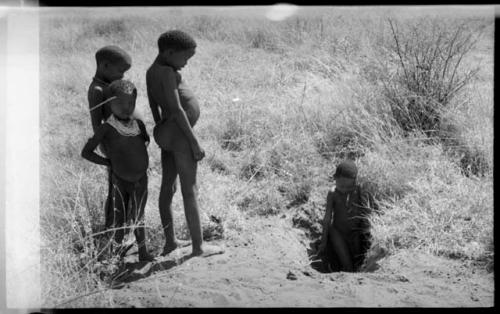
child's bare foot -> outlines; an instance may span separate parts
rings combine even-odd
[[[179,240],[179,239],[174,242],[174,245],[165,245],[161,254],[161,256],[163,256],[167,255],[176,249],[179,248],[185,247],[191,245],[191,241],[185,240]]]
[[[221,247],[214,245],[203,244],[201,249],[195,250],[193,250],[192,255],[194,256],[207,257],[213,255],[219,254],[223,254],[224,253],[224,249]]]

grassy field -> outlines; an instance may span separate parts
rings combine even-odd
[[[87,139],[92,135],[86,93],[95,71],[94,52],[106,44],[118,44],[132,55],[133,65],[126,75],[139,89],[137,105],[151,134],[153,125],[145,90],[145,71],[157,54],[156,39],[165,30],[179,28],[192,34],[198,42],[197,53],[181,73],[201,101],[201,117],[195,129],[208,155],[199,166],[200,203],[205,236],[231,241],[241,232],[252,232],[251,216],[279,215],[306,207],[322,215],[327,191],[333,184],[331,176],[337,163],[346,156],[356,156],[361,182],[371,182],[372,191],[380,202],[384,214],[372,217],[374,244],[393,252],[406,247],[465,261],[476,267],[493,267],[493,16],[492,10],[460,10],[460,14],[428,14],[426,10],[331,8],[300,10],[297,15],[280,22],[269,21],[261,14],[229,14],[223,9],[167,9],[51,10],[41,12],[40,68],[41,74],[41,207],[43,299],[48,307],[101,286],[98,270],[103,267],[96,259],[97,247],[90,236],[101,229],[106,186],[106,169],[81,159],[80,152]],[[149,197],[146,209],[149,245],[154,249],[161,248],[163,241],[157,203],[161,177],[160,152],[156,145],[150,145]],[[416,68],[429,51],[440,51],[446,56],[457,53],[447,61],[452,70],[460,58],[456,72],[442,68],[447,58],[432,64],[431,79]],[[176,230],[180,237],[188,238],[180,193],[174,199]],[[427,117],[429,108],[438,119],[430,128],[416,120],[414,114]],[[466,81],[457,92],[444,100],[436,95],[459,85],[461,77]],[[210,219],[211,215],[220,218],[224,231],[222,235]],[[404,47],[398,51],[395,39]],[[456,46],[448,44],[455,37]]]

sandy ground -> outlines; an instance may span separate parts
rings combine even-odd
[[[249,234],[242,234],[236,239],[227,239],[216,243],[225,247],[225,254],[209,256],[189,258],[190,248],[178,249],[159,261],[151,263],[138,263],[133,256],[129,257],[128,272],[120,288],[110,289],[104,292],[112,307],[489,307],[494,305],[494,282],[493,273],[467,267],[459,261],[432,256],[417,252],[401,251],[386,256],[377,261],[378,269],[363,273],[320,273],[309,267],[306,249],[308,241],[300,229],[292,228],[289,219],[269,218],[257,218],[255,222],[256,232]],[[89,306],[90,299],[85,298],[67,306],[74,307]]]

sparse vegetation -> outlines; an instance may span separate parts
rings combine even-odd
[[[192,33],[198,41],[197,54],[182,73],[201,102],[201,118],[195,130],[208,154],[199,167],[199,192],[204,238],[232,240],[241,232],[253,232],[245,217],[276,215],[303,208],[308,209],[312,223],[297,222],[298,227],[311,228],[310,237],[318,236],[318,225],[331,181],[331,172],[341,158],[356,157],[362,182],[370,182],[383,213],[372,217],[373,243],[392,252],[404,248],[422,250],[433,254],[462,259],[477,266],[493,264],[493,52],[493,16],[442,16],[437,19],[419,16],[400,17],[396,23],[390,11],[378,10],[366,15],[354,11],[306,13],[281,22],[273,22],[257,17],[237,17],[196,13],[182,14],[173,7],[146,15],[114,13],[41,14],[40,64],[41,68],[41,163],[42,297],[48,307],[103,288],[103,277],[113,272],[115,263],[103,264],[96,254],[106,246],[94,236],[101,231],[106,184],[106,170],[80,159],[79,152],[92,132],[85,93],[95,70],[94,52],[104,44],[118,44],[133,57],[132,69],[125,74],[138,88],[138,109],[142,112],[148,131],[152,133],[153,121],[147,103],[144,74],[155,56],[157,36],[168,28],[180,28]],[[159,250],[164,243],[157,206],[161,175],[159,148],[150,146],[149,194],[146,210],[147,239],[152,250]],[[180,238],[188,238],[180,192],[174,198],[176,232]],[[99,294],[92,305],[113,306],[105,294]]]

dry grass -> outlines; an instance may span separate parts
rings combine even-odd
[[[205,236],[210,237],[219,232],[210,217],[220,219],[224,238],[229,241],[241,232],[253,232],[245,216],[278,214],[302,204],[323,204],[335,164],[346,156],[357,156],[361,180],[372,182],[383,209],[383,215],[372,217],[375,243],[388,249],[413,248],[481,264],[493,262],[493,203],[492,176],[493,152],[492,17],[480,14],[469,18],[468,22],[483,26],[482,39],[463,62],[467,66],[481,60],[478,76],[441,112],[454,141],[427,141],[423,133],[404,134],[393,117],[380,80],[382,74],[377,62],[380,44],[391,40],[384,10],[361,14],[355,10],[342,9],[331,15],[308,12],[280,23],[252,17],[166,11],[146,16],[127,12],[70,15],[42,14],[41,53],[42,198],[41,213],[44,299],[48,307],[104,287],[98,273],[112,272],[112,266],[97,263],[96,252],[102,244],[91,240],[102,224],[106,182],[105,170],[80,159],[80,151],[91,132],[86,96],[86,90],[95,71],[94,52],[105,44],[118,44],[133,56],[133,66],[126,75],[139,89],[137,105],[150,132],[153,124],[146,98],[144,72],[155,57],[157,35],[169,28],[181,28],[193,34],[198,42],[197,54],[182,73],[202,103],[202,116],[196,129],[207,152],[199,168],[200,203]],[[159,150],[151,144],[149,194],[146,210],[147,237],[151,248],[160,249],[163,241],[157,204],[161,173]],[[176,230],[179,237],[188,238],[180,193],[174,199]],[[114,306],[105,292],[94,295],[91,305]],[[475,165],[485,171],[463,173]],[[401,23],[413,24],[412,16],[402,18]],[[442,18],[443,25],[455,22],[452,17]]]

